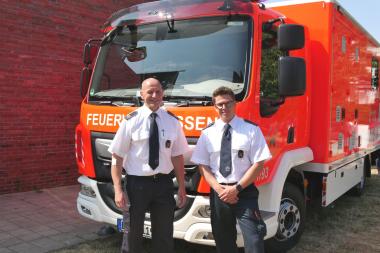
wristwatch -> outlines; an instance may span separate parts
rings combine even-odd
[[[239,183],[237,185],[236,183],[236,188],[238,192],[240,192],[244,189],[243,188]]]

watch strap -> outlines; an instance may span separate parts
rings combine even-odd
[[[239,183],[237,185],[236,183],[236,188],[238,192],[240,192],[244,189],[243,188]]]

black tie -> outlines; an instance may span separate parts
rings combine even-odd
[[[159,164],[159,140],[158,127],[156,121],[157,114],[153,112],[150,116],[151,118],[149,134],[149,164],[150,166],[153,170],[157,168]]]
[[[231,150],[231,135],[230,130],[231,126],[227,123],[224,128],[225,128],[222,139],[221,143],[220,162],[220,173],[225,177],[226,177],[230,174],[231,174],[232,167]]]

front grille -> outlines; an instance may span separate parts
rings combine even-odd
[[[102,182],[112,182],[111,171],[111,154],[107,151],[110,144],[115,134],[111,133],[91,132],[92,156],[94,165],[96,180]]]
[[[122,214],[122,210],[117,207],[114,201],[114,188],[112,183],[98,182],[97,184],[100,195],[105,204],[112,210],[117,213]],[[193,197],[188,197],[186,203],[184,207],[180,209],[176,208],[175,210],[174,217],[174,221],[181,219],[188,211],[191,207],[193,203],[194,199]],[[190,190],[188,187],[190,184],[186,181],[187,194],[190,194]],[[149,211],[148,212],[146,216],[146,220],[150,220]],[[123,179],[122,181],[123,189],[125,189],[125,180]],[[174,188],[176,188],[173,194],[176,194],[177,187]],[[194,181],[191,183],[193,184],[196,182]],[[192,185],[193,188],[196,185]],[[175,179],[174,177],[173,182]]]

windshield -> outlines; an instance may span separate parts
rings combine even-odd
[[[191,100],[211,100],[212,93],[217,87],[224,86],[231,87],[239,101],[245,96],[248,73],[251,29],[252,25],[250,17],[236,16],[229,16],[176,21],[171,21],[160,23],[123,28],[115,37],[111,43],[106,44],[101,48],[93,76],[89,97],[89,101],[119,100],[134,101],[138,97],[141,82],[148,77],[155,77],[161,81],[164,89],[164,101]]]

